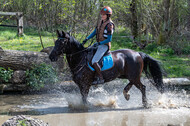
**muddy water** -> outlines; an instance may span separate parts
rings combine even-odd
[[[167,92],[161,95],[152,85],[146,84],[147,88],[147,96],[150,108],[146,109],[142,108],[141,95],[139,90],[134,87],[129,91],[131,96],[129,101],[126,101],[122,93],[123,88],[125,87],[127,83],[120,80],[116,80],[109,83],[103,86],[93,87],[91,88],[88,99],[89,105],[84,107],[81,102],[81,98],[79,94],[78,88],[71,86],[64,91],[58,91],[56,90],[49,93],[37,95],[0,95],[0,124],[15,115],[23,114],[28,115],[39,118],[48,123],[52,126],[190,126],[190,94],[183,90],[179,91],[173,91]],[[66,85],[70,85],[69,81]]]

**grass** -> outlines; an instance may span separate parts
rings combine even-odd
[[[190,57],[189,59],[187,55],[176,56],[178,55],[169,55],[161,53],[151,53],[150,55],[155,58],[159,60],[160,61],[161,61],[163,67],[167,73],[168,75],[168,77],[190,77]]]
[[[40,38],[38,34],[38,31],[34,29],[25,29],[25,31],[24,36],[20,37],[17,37],[17,29],[13,28],[0,28],[1,33],[0,34],[0,45],[3,49],[14,50],[32,51],[39,51],[43,49],[41,45]],[[46,47],[52,46],[54,45],[53,38],[52,34],[47,32],[42,32],[41,34],[42,36],[42,40],[45,48]]]
[[[132,41],[129,37],[125,37],[129,35],[129,32],[123,28],[119,28],[121,29],[117,31],[114,34],[112,42],[112,50],[127,48],[133,49],[133,50],[145,52],[154,58],[160,61],[161,61],[163,67],[167,73],[168,77],[190,77],[190,55],[188,54],[179,56],[175,55],[173,50],[169,47],[165,46],[159,46],[153,43],[154,44],[149,44],[144,50],[140,50]],[[36,29],[28,28],[30,29],[24,29],[25,36],[21,37],[16,37],[17,33],[17,29],[13,28],[4,28],[0,27],[0,32],[1,30],[0,37],[0,45],[3,49],[12,50],[34,51],[38,51],[42,50],[42,48],[38,32]],[[51,32],[41,32],[43,43],[45,47],[54,46],[54,39],[56,39],[56,37],[55,33],[49,33]],[[84,35],[81,34],[76,37],[77,41],[81,39],[81,42],[84,38]],[[187,49],[190,48],[190,47],[187,47]]]

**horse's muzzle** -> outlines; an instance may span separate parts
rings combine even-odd
[[[49,59],[53,62],[56,62],[58,59],[58,57],[56,56],[49,55]]]

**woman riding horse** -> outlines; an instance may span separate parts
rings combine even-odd
[[[106,6],[102,8],[100,12],[101,16],[101,19],[94,31],[84,40],[82,44],[84,45],[87,41],[88,40],[92,38],[96,35],[96,40],[98,41],[94,43],[93,46],[98,48],[94,56],[93,55],[92,63],[93,67],[95,70],[97,75],[95,80],[94,80],[92,84],[100,84],[104,83],[104,80],[101,71],[101,69],[98,63],[99,61],[107,51],[111,48],[111,44],[112,36],[114,29],[114,24],[111,19],[112,11],[112,9],[110,7]]]
[[[49,56],[51,61],[57,61],[60,54],[66,54],[67,61],[72,74],[73,81],[77,84],[80,90],[82,97],[83,103],[86,104],[87,102],[87,98],[89,91],[90,87],[94,84],[98,84],[111,81],[117,78],[123,79],[127,79],[130,81],[123,90],[124,97],[128,100],[130,99],[129,91],[133,85],[137,87],[142,93],[142,102],[144,107],[147,107],[146,86],[142,84],[140,77],[143,71],[144,71],[148,78],[152,79],[154,80],[150,82],[158,89],[159,92],[164,93],[164,87],[162,73],[160,66],[158,61],[146,54],[142,52],[137,52],[133,50],[129,49],[121,49],[110,52],[112,58],[113,66],[108,69],[101,71],[98,62],[107,51],[111,48],[111,44],[112,36],[114,28],[114,23],[112,22],[110,17],[112,13],[111,7],[105,6],[107,7],[103,7],[100,13],[102,17],[100,21],[95,29],[90,36],[85,39],[82,44],[75,39],[75,38],[71,36],[67,33],[63,31],[57,31],[57,37],[54,48]],[[87,57],[89,53],[89,48],[85,48],[83,46],[86,42],[88,40],[96,35],[97,42],[92,45],[98,48],[92,60],[92,64],[98,76],[96,80],[94,80],[94,73],[88,65],[88,59]]]
[[[141,79],[140,79],[142,71],[144,71],[148,78],[152,78],[154,80],[150,82],[162,93],[164,92],[164,88],[162,75],[162,71],[158,62],[158,61],[146,54],[142,52],[138,52],[128,49],[119,49],[121,50],[117,50],[110,52],[112,56],[114,65],[109,69],[101,71],[105,81],[106,82],[108,82],[113,80],[117,78],[123,79],[127,79],[130,81],[129,82],[126,86],[123,91],[124,96],[128,101],[130,97],[129,93],[129,91],[133,85],[135,86],[141,91],[142,95],[142,102],[144,107],[147,107],[146,88],[146,86],[142,84]],[[90,88],[94,79],[94,71],[91,70],[88,65],[88,59],[87,61],[88,52],[88,48],[84,48],[84,46],[73,37],[66,33],[62,31],[62,32],[57,31],[58,38],[55,42],[55,45],[49,57],[51,61],[57,61],[59,56],[62,54],[66,54],[67,61],[72,74],[73,81],[77,84],[80,90],[80,92],[82,96],[83,103],[86,104],[87,102],[87,98],[89,91]]]

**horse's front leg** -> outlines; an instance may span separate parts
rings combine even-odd
[[[81,95],[82,95],[82,100],[84,105],[88,104],[87,103],[87,97],[89,92],[90,86],[89,84],[83,84],[79,86]]]
[[[125,88],[124,87],[123,94],[124,96],[127,101],[130,99],[130,94],[128,92],[131,88],[133,85],[134,84],[130,82]]]

